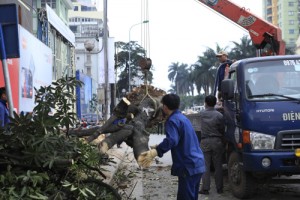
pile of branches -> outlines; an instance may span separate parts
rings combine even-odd
[[[151,108],[157,111],[149,121],[149,122],[146,127],[151,128],[159,123],[163,121],[162,111],[161,113],[160,110],[160,104],[161,98],[167,93],[163,90],[150,85],[140,85],[142,86],[133,88],[132,92],[126,95],[126,98],[133,104],[139,106],[137,107],[146,108]]]
[[[80,138],[76,137],[71,137],[68,133],[69,128],[74,126],[77,120],[76,113],[72,112],[76,99],[75,90],[76,86],[81,86],[82,82],[78,81],[72,77],[66,77],[53,82],[51,86],[41,87],[38,91],[35,87],[35,99],[37,104],[32,113],[23,114],[19,115],[14,112],[14,118],[10,118],[11,122],[5,128],[0,131],[0,193],[1,199],[20,199],[24,200],[41,199],[104,199],[111,195],[116,197],[116,199],[120,199],[119,195],[111,186],[104,184],[102,180],[105,179],[101,166],[103,162],[98,150],[96,146],[92,146]],[[62,128],[68,130],[63,133]],[[56,110],[55,114],[52,110]]]
[[[97,144],[101,153],[104,154],[113,146],[118,143],[124,142],[128,145],[133,148],[134,156],[137,161],[141,153],[149,150],[148,143],[150,134],[147,130],[161,122],[163,119],[160,100],[166,94],[165,91],[156,88],[150,85],[141,85],[140,87],[136,87],[119,102],[113,110],[110,118],[100,127],[95,127],[91,129],[73,130],[69,131],[72,135],[83,136],[90,136],[86,139],[89,143],[97,139],[99,135],[111,133]],[[125,118],[126,123],[117,123]]]

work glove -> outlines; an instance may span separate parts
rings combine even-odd
[[[150,167],[150,166],[153,161],[153,160],[157,155],[157,150],[155,149],[149,149],[151,150],[141,153],[141,155],[139,157],[138,162],[139,166],[144,167],[142,168],[146,168]]]
[[[150,148],[151,149],[156,149],[158,145],[156,143],[155,145],[151,145]]]

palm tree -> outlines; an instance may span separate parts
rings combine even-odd
[[[239,43],[232,41],[232,43],[236,46],[234,46],[229,54],[229,57],[237,60],[245,58],[255,57],[256,55],[256,49],[254,45],[252,44],[252,40],[248,38],[248,35],[245,35],[241,38],[240,43]]]
[[[170,87],[171,87],[168,91],[168,93],[172,93],[176,94],[176,86],[172,83]]]
[[[181,64],[179,67],[179,69],[177,77],[177,82],[179,86],[179,94],[182,95],[187,95],[191,93],[193,93],[193,83],[190,78],[191,76],[191,67],[186,64]]]
[[[171,64],[168,68],[168,78],[173,84],[174,82],[174,87],[177,95],[178,93],[178,86],[176,80],[179,68],[179,64],[178,62],[176,63],[171,63]]]
[[[194,71],[192,72],[192,76],[194,81],[196,85],[197,92],[200,94],[202,90],[204,91],[205,95],[208,95],[212,89],[214,85],[217,68],[218,62],[216,58],[217,51],[218,52],[222,50],[218,44],[217,43],[216,50],[215,52],[212,48],[207,48],[205,52],[204,51],[203,56],[198,56],[198,61],[193,65],[194,67]]]
[[[180,65],[177,61],[177,63],[173,63],[169,66],[168,73],[169,71],[168,78],[171,82],[175,83],[176,93],[179,95],[185,95],[190,93],[193,86],[192,87],[190,86],[194,84],[193,83],[190,79],[190,75],[191,71],[190,67],[186,64],[181,63]]]

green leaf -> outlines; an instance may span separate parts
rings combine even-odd
[[[77,190],[79,188],[77,188],[73,185],[72,185],[70,190],[73,191]]]
[[[87,188],[84,189],[91,194],[91,195],[95,197],[96,195],[94,192]]]
[[[20,196],[21,197],[22,197],[26,194],[27,190],[27,187],[25,185],[23,188],[22,186],[22,190]]]
[[[85,191],[86,190],[79,189],[80,193],[84,195],[85,197],[89,197],[88,196]]]

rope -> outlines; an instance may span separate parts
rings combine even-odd
[[[145,49],[145,53],[144,58],[146,59],[150,57],[150,46],[149,27],[149,23],[145,23],[147,24],[143,24],[141,32],[141,39],[142,37],[141,43],[143,44],[141,44],[144,48]],[[149,97],[153,102],[155,107],[155,111],[152,117],[156,117],[155,116],[157,112],[157,108],[158,108],[156,100],[149,94],[149,91],[147,77],[147,70],[144,70],[145,76],[145,87],[146,87],[144,96],[140,102],[141,103],[146,99],[144,98]],[[142,0],[141,7],[141,21],[148,21],[149,19],[149,17],[148,0]]]
[[[141,39],[142,46],[143,46],[145,50],[145,54],[144,57],[146,58],[150,56],[150,47],[149,27],[149,23],[145,23],[147,24],[143,24],[141,32],[141,36],[142,40]],[[142,0],[141,7],[141,21],[148,21],[149,19],[149,13],[148,4],[148,0]]]
[[[158,108],[156,100],[149,94],[148,89],[148,84],[145,85],[146,89],[146,93],[140,102],[140,105],[142,101],[143,102],[146,97],[148,97],[153,101],[154,105],[154,115],[153,113],[152,117],[155,117],[156,114],[158,109],[156,108]]]

